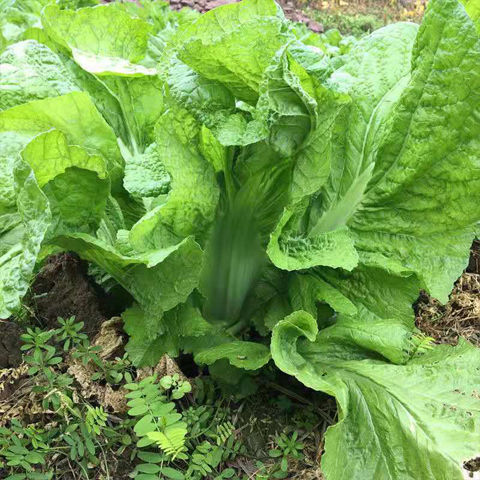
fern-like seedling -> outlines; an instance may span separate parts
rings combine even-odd
[[[187,432],[187,424],[181,420],[182,416],[176,411],[175,404],[169,400],[165,394],[165,389],[158,383],[155,375],[144,379],[138,383],[127,384],[126,388],[131,391],[127,394],[129,410],[128,414],[137,418],[134,430],[138,438],[137,447],[141,449],[154,444],[158,446],[169,460],[183,457],[182,453],[185,446],[185,439]]]

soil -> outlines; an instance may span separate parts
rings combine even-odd
[[[480,242],[475,241],[472,246],[469,265],[464,273],[456,282],[447,304],[443,305],[423,292],[416,303],[415,308],[417,326],[425,333],[433,338],[438,343],[457,344],[459,337],[463,337],[475,345],[480,347]]]
[[[70,253],[61,253],[50,257],[37,276],[32,286],[31,305],[35,313],[35,317],[43,328],[53,329],[58,327],[57,317],[68,318],[74,315],[78,322],[84,322],[84,332],[92,339],[98,332],[102,323],[109,317],[106,306],[108,302],[105,293],[87,276],[87,264],[74,254]]]
[[[16,323],[7,321],[0,321],[0,369],[16,367],[21,363],[22,358],[20,349],[21,345],[20,335],[23,333],[23,329]]]

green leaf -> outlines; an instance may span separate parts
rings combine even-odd
[[[169,193],[171,178],[161,160],[158,153],[156,144],[151,144],[143,154],[139,153],[132,156],[126,164],[125,168],[124,187],[133,195],[139,197],[156,197],[159,195]]]
[[[129,78],[112,76],[101,77],[101,82],[118,102],[121,108],[122,116],[130,135],[129,142],[134,153],[143,152],[147,146],[154,141],[154,127],[164,109],[163,83],[155,76],[149,76]]]
[[[43,456],[40,453],[36,452],[30,452],[25,456],[25,460],[29,463],[34,464],[45,464],[45,460]]]
[[[136,466],[136,470],[143,473],[154,474],[158,473],[161,470],[159,466],[154,464],[140,464]]]
[[[235,99],[233,95],[226,86],[218,82],[203,77],[193,70],[188,66],[176,58],[173,58],[167,72],[165,80],[169,88],[169,93],[173,99],[189,111],[199,122],[204,124],[209,128],[221,127],[222,125],[235,110]]]
[[[87,94],[82,92],[74,92],[61,96],[32,101],[28,103],[11,108],[0,113],[0,145],[4,150],[18,152],[34,137],[51,129],[57,129],[65,135],[69,145],[78,145],[103,156],[107,164],[107,168],[114,186],[119,184],[123,169],[124,162],[119,150],[115,134],[98,112]]]
[[[128,414],[132,416],[140,416],[145,414],[148,410],[148,406],[144,404],[143,405],[139,405],[131,408],[128,410]],[[143,420],[148,417],[143,417],[142,420]],[[142,431],[139,428],[138,432]],[[151,420],[149,423],[151,424]]]
[[[0,318],[7,318],[20,307],[21,300],[27,291],[39,253],[40,247],[51,221],[51,214],[46,196],[41,190],[30,167],[20,159],[16,159],[14,171],[14,185],[16,193],[16,213],[3,212],[1,206],[2,200],[0,200],[0,296]],[[0,181],[0,191],[3,189]]]
[[[195,235],[197,241],[201,241],[214,218],[219,195],[213,169],[203,157],[198,146],[201,130],[195,119],[182,109],[172,108],[169,112],[162,116],[156,126],[157,148],[158,159],[164,166],[171,178],[171,190],[165,203],[153,209],[132,229],[130,240],[137,250],[141,251],[156,248],[161,248],[165,243],[170,244],[174,238],[183,238],[189,235]]]
[[[141,437],[145,436],[148,432],[153,432],[155,429],[155,424],[153,421],[153,417],[150,415],[145,415],[136,423],[134,429],[136,434],[140,436]],[[131,413],[129,410],[129,415],[135,415],[137,414]]]
[[[184,480],[185,478],[184,474],[177,470],[170,467],[163,467],[161,470],[162,475],[163,475],[168,478],[174,480]]]
[[[71,146],[67,144],[66,136],[58,130],[51,130],[45,133],[40,134],[31,141],[22,152],[22,157],[32,168],[38,183],[48,198],[53,219],[53,223],[50,229],[49,236],[62,233],[83,231],[87,233],[93,233],[97,230],[101,220],[104,216],[108,197],[110,192],[110,183],[104,159],[98,155],[89,155],[85,149],[78,146]]]
[[[202,262],[202,251],[196,242],[190,237],[173,246],[144,253],[130,256],[123,255],[107,244],[91,236],[79,233],[58,237],[54,242],[60,247],[77,252],[81,257],[96,264],[118,281],[153,318],[161,316],[163,312],[169,310],[185,300],[198,284]]]
[[[272,458],[277,458],[281,456],[282,456],[282,451],[281,451],[277,449],[273,449],[268,451],[268,455]]]
[[[126,349],[132,362],[137,366],[156,365],[164,353],[174,357],[178,355],[186,339],[191,338],[200,338],[214,334],[214,328],[204,320],[199,311],[187,302],[170,311],[165,313],[163,317],[153,317],[145,314],[137,305],[125,311],[122,315],[125,330],[129,335],[129,340]]]
[[[0,55],[0,69],[2,73],[0,77],[0,110],[2,110],[34,100],[57,96],[79,90],[72,76],[59,57],[46,46],[32,40],[28,40],[11,45]]]
[[[0,30],[4,39],[7,44],[16,42],[21,40],[24,32],[38,23],[39,17],[41,10],[48,2],[48,0],[6,0],[2,2],[2,16],[0,26]]]
[[[461,0],[461,3],[464,5],[467,12],[471,18],[475,23],[477,27],[477,30],[480,34],[480,7],[479,3],[475,0]]]
[[[346,227],[312,236],[306,235],[299,235],[295,225],[297,219],[292,211],[286,210],[282,216],[275,230],[271,236],[267,251],[270,258],[277,267],[287,270],[297,270],[309,268],[320,265],[334,267],[341,267],[347,270],[351,270],[358,264],[358,255],[354,245],[354,239],[349,229]]]
[[[355,306],[360,318],[367,320],[373,318],[394,319],[412,327],[414,322],[412,305],[418,297],[418,293],[421,287],[417,277],[412,275],[408,272],[399,272],[386,270],[375,265],[366,264],[358,267],[351,272],[346,272],[339,269],[318,269],[317,273],[321,278],[333,287],[344,297],[348,298]],[[351,315],[353,312],[346,311],[343,307],[337,311]]]
[[[263,73],[278,49],[287,41],[288,36],[285,32],[283,13],[272,0],[245,0],[242,2],[223,6],[203,15],[189,25],[180,29],[178,34],[180,47],[178,55],[181,61],[206,78],[223,83],[237,98],[247,101],[256,100]]]
[[[145,462],[152,463],[160,463],[164,460],[164,456],[161,454],[154,452],[138,451],[137,455],[139,459]]]
[[[136,474],[135,477],[138,480],[158,480],[158,475],[154,474],[150,474],[140,473],[141,474]]]
[[[92,8],[83,8],[75,11],[67,10],[62,10],[56,5],[49,5],[42,12],[42,23],[48,35],[58,43],[71,51],[74,59],[84,70],[97,75],[121,75],[125,76],[156,75],[156,70],[138,64],[144,57],[146,53],[149,29],[149,24],[140,19],[130,17],[123,9],[113,5],[105,5]]]
[[[476,446],[480,439],[479,409],[480,403],[475,393],[477,386],[470,367],[480,361],[480,351],[462,340],[457,347],[439,346],[426,353],[417,355],[402,366],[381,359],[370,350],[368,343],[379,346],[379,336],[389,352],[395,349],[395,333],[386,327],[382,330],[373,329],[371,340],[365,344],[361,338],[366,334],[360,321],[358,331],[335,326],[317,333],[316,321],[307,312],[296,312],[280,322],[274,329],[271,348],[274,361],[281,370],[294,376],[308,387],[335,396],[339,405],[339,422],[334,426],[329,428],[326,435],[326,452],[322,458],[322,468],[329,480],[348,478],[408,479],[429,478],[462,479],[463,462],[477,454]],[[355,456],[361,450],[362,456]]]
[[[474,153],[478,148],[480,125],[473,112],[480,101],[479,97],[470,95],[470,89],[480,81],[477,65],[480,54],[478,32],[458,1],[438,0],[430,3],[410,58],[410,47],[404,49],[405,54],[392,56],[392,68],[384,69],[385,49],[383,39],[377,48],[363,53],[359,46],[350,53],[351,57],[369,55],[381,71],[398,77],[397,82],[387,81],[377,92],[386,91],[370,117],[369,128],[363,133],[362,149],[352,150],[351,158],[359,168],[353,169],[340,162],[337,170],[350,174],[342,177],[332,175],[331,186],[324,194],[335,201],[322,213],[316,212],[318,219],[313,232],[320,233],[347,223],[352,231],[362,262],[375,263],[380,266],[415,271],[425,287],[440,300],[445,301],[454,281],[466,264],[477,213],[475,196],[478,170]],[[349,92],[355,104],[361,106],[365,96],[355,97],[359,88],[369,88],[369,80],[386,77],[370,74],[371,66],[366,70],[355,68],[359,61],[351,63],[347,60],[342,70],[361,77],[361,83],[353,82]],[[391,26],[373,35],[381,40],[381,32],[390,33],[393,28],[398,34],[410,27]],[[445,68],[446,58],[455,58],[459,61]],[[466,199],[461,209],[455,207],[457,198]],[[336,71],[331,81],[345,81]],[[427,143],[421,140],[426,132],[432,132]],[[396,41],[398,50],[405,43]],[[348,125],[357,125],[349,118]]]
[[[476,152],[480,146],[480,123],[475,113],[480,103],[480,95],[470,94],[479,91],[476,85],[480,85],[480,39],[474,25],[458,1],[438,0],[430,4],[419,32],[412,55],[412,68],[411,77],[395,108],[382,142],[378,149],[376,165],[360,209],[353,217],[351,223],[358,239],[357,244],[367,257],[380,264],[393,257],[403,266],[416,272],[430,293],[445,302],[453,284],[467,263],[469,246],[474,236],[472,224],[476,222],[477,215],[476,184],[480,181]],[[458,59],[446,68],[446,58]],[[422,136],[429,131],[429,142],[422,142]],[[462,208],[458,209],[455,202],[462,197]],[[376,226],[367,229],[367,224]],[[440,36],[432,32],[441,32]]]
[[[338,290],[330,284],[321,279],[318,275],[312,272],[311,274],[296,274],[291,278],[289,286],[289,292],[290,302],[294,310],[304,310],[315,316],[317,313],[316,302],[324,302],[331,306],[336,312],[348,315],[354,315],[357,311],[355,304],[351,301]]]
[[[257,343],[242,341],[232,341],[234,342],[225,343],[202,351],[195,355],[195,362],[197,363],[210,365],[221,359],[228,359],[229,363],[233,366],[247,370],[256,370],[268,363],[271,357],[268,348],[261,344]]]

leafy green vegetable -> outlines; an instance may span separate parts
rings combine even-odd
[[[99,75],[114,74],[130,76],[143,75],[154,75],[156,71],[138,64],[145,56],[147,47],[149,24],[140,19],[133,18],[116,4],[80,9],[76,11],[62,10],[57,5],[49,5],[42,12],[42,23],[47,33],[54,41],[70,50],[75,61],[86,71]]]
[[[250,342],[235,341],[235,342],[226,343],[206,349],[195,356],[195,361],[200,364],[204,363],[209,365],[223,358],[227,358],[231,365],[248,370],[257,370],[270,361],[270,352],[268,348],[261,344]]]
[[[370,325],[364,330],[347,328],[341,323],[317,333],[317,326],[314,318],[306,312],[297,311],[283,320],[275,327],[272,340],[272,355],[278,367],[296,377],[309,387],[335,396],[339,405],[339,422],[328,429],[322,466],[328,479],[355,478],[402,479],[435,478],[463,479],[462,462],[478,453],[476,444],[480,430],[478,419],[479,405],[476,390],[478,384],[470,369],[472,365],[478,364],[480,352],[474,347],[463,341],[456,347],[440,346],[429,352],[415,355],[405,365],[396,365],[378,357],[370,346],[380,347],[383,357],[396,356],[395,352],[408,347],[408,336],[403,332],[404,342],[396,344],[401,337],[395,334],[398,327],[391,323],[380,328],[376,325]]]
[[[2,110],[34,100],[58,96],[79,90],[74,79],[57,54],[51,51],[48,47],[33,40],[27,40],[8,46],[0,56],[1,74],[0,79],[0,109]]]
[[[40,189],[30,167],[18,158],[14,168],[14,183],[16,194],[16,205],[8,209],[2,200],[0,203],[0,317],[6,318],[12,310],[16,309],[20,300],[27,291],[42,243],[51,219],[51,215],[47,199]]]
[[[0,25],[0,318],[17,313],[35,270],[49,251],[71,250],[87,261],[100,284],[114,286],[123,307],[128,356],[136,366],[153,365],[165,354],[191,353],[199,364],[206,365],[222,387],[241,395],[254,390],[257,373],[273,358],[277,366],[309,387],[335,396],[339,406],[339,423],[328,430],[322,465],[328,480],[348,478],[401,480],[462,478],[462,462],[478,452],[478,380],[469,368],[479,362],[478,350],[462,341],[458,347],[432,346],[415,327],[412,305],[422,288],[443,302],[465,266],[480,217],[480,58],[478,0],[430,0],[422,25],[394,23],[358,40],[344,39],[335,30],[320,37],[288,21],[273,0],[250,0],[223,6],[201,16],[189,11],[173,12],[164,3],[148,0],[92,6],[97,1],[8,1]]]
[[[89,96],[83,92],[73,92],[65,95],[28,102],[0,112],[0,143],[5,151],[19,151],[37,135],[54,128],[64,133],[70,144],[82,146],[93,152],[101,154],[107,163],[108,172],[114,186],[120,183],[123,170],[124,161],[120,153],[115,135],[93,104]]]

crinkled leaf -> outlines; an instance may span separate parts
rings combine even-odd
[[[57,130],[51,130],[45,133],[40,134],[31,141],[22,152],[22,157],[32,168],[39,185],[47,196],[52,216],[52,224],[49,232],[49,236],[62,233],[73,232],[95,233],[105,213],[106,204],[110,191],[110,183],[106,169],[105,161],[101,156],[88,154],[85,149],[78,146],[68,146],[65,134]]]
[[[71,75],[58,56],[47,47],[33,40],[27,40],[9,46],[0,56],[0,110],[2,110],[34,100],[66,94],[79,89]]]
[[[198,284],[202,263],[202,251],[196,242],[190,237],[177,244],[161,249],[154,250],[129,256],[123,255],[117,251],[111,246],[89,235],[78,233],[56,238],[54,243],[67,250],[75,251],[83,258],[96,264],[109,274],[132,295],[146,313],[154,318],[161,316],[163,312],[169,310],[185,300]]]
[[[412,304],[417,299],[420,288],[420,284],[417,278],[408,272],[398,272],[377,267],[376,265],[362,264],[351,272],[347,272],[340,269],[329,269],[323,268],[317,270],[319,276],[336,289],[353,303],[364,318],[376,317],[381,318],[392,318],[413,326],[413,311]]]
[[[187,302],[168,312],[161,317],[153,317],[148,315],[136,305],[123,313],[124,327],[129,336],[129,341],[126,347],[129,357],[136,366],[156,365],[164,353],[174,357],[178,355],[186,339],[202,337],[213,333],[213,327],[203,319],[199,311]]]
[[[331,306],[335,311],[342,314],[351,315],[356,313],[357,309],[354,303],[337,289],[325,281],[318,275],[313,272],[302,274],[294,274],[289,283],[288,291],[290,300],[293,310],[305,310],[313,316],[317,316],[317,310],[316,306],[317,302],[324,302]]]
[[[88,95],[82,92],[73,92],[62,96],[37,100],[0,112],[0,145],[4,151],[19,152],[34,136],[54,128],[64,133],[69,144],[82,146],[90,152],[101,154],[106,161],[108,169],[113,185],[117,185],[123,172],[123,162],[114,133],[96,109]]]
[[[446,301],[453,283],[467,263],[469,246],[474,236],[472,225],[477,221],[479,172],[480,124],[477,113],[480,106],[480,39],[473,23],[457,0],[438,0],[430,3],[418,35],[412,55],[412,75],[393,111],[382,142],[378,147],[373,175],[367,187],[361,206],[352,218],[350,225],[357,238],[356,243],[366,256],[381,265],[392,260],[418,273],[428,290],[442,301]],[[428,133],[428,142],[423,140]],[[457,204],[461,198],[461,209]]]
[[[321,265],[333,267],[341,267],[351,271],[358,263],[358,255],[354,246],[354,239],[347,227],[313,236],[303,235],[296,229],[294,212],[286,210],[271,236],[267,251],[270,258],[277,267],[287,270],[298,270]]]
[[[221,359],[228,359],[229,363],[233,366],[247,370],[256,370],[267,364],[271,357],[269,349],[265,346],[258,343],[243,341],[232,341],[234,342],[225,343],[202,351],[194,356],[197,363],[210,365]]]
[[[156,75],[156,70],[138,64],[144,57],[146,53],[149,29],[149,24],[138,18],[132,18],[122,9],[114,5],[104,5],[91,8],[85,8],[74,11],[62,10],[56,5],[49,5],[42,12],[42,23],[49,36],[61,45],[71,50],[73,58],[84,70],[97,75],[111,74],[128,76],[149,75]]]
[[[32,277],[33,271],[44,236],[49,226],[51,215],[47,199],[41,190],[30,167],[18,158],[15,165],[14,174],[14,179],[16,194],[16,214],[5,213],[0,215],[0,318],[6,319],[20,307],[21,300],[27,291]]]
[[[167,72],[166,81],[169,87],[169,94],[180,104],[185,108],[200,122],[211,128],[222,125],[235,110],[235,99],[233,95],[226,86],[217,81],[209,79],[203,77],[193,70],[187,65],[176,58],[173,58]]]
[[[109,76],[107,77],[102,77],[103,84],[107,87],[109,92],[116,98],[121,107],[123,119],[132,138],[129,138],[129,142],[133,143],[132,148],[142,152],[148,145],[154,141],[154,127],[160,116],[163,111],[163,88],[162,83],[156,76],[128,78]]]
[[[157,207],[146,215],[132,230],[130,240],[137,250],[147,250],[151,248],[156,248],[172,241],[172,235],[181,238],[190,235],[195,235],[197,240],[201,241],[214,218],[219,195],[213,168],[203,156],[199,147],[201,129],[192,116],[182,109],[173,108],[160,118],[156,127],[157,147],[158,158],[165,168],[171,178],[170,186],[171,190],[165,203]]]
[[[256,101],[263,72],[270,62],[278,48],[288,40],[282,12],[273,1],[261,0],[246,0],[239,3],[226,5],[206,13],[191,24],[180,30],[179,35],[181,46],[178,56],[185,63],[206,78],[221,82],[238,98],[247,101]]]
[[[326,451],[322,458],[322,467],[328,479],[362,478],[415,480],[419,478],[464,479],[463,462],[477,454],[480,437],[478,383],[471,366],[480,362],[480,351],[462,340],[457,347],[439,346],[428,352],[416,355],[404,365],[396,365],[380,358],[369,349],[373,345],[378,350],[380,345],[389,356],[403,345],[408,349],[408,337],[387,327],[365,331],[361,323],[347,328],[337,325],[317,333],[316,322],[308,313],[299,311],[286,318],[275,327],[272,340],[272,356],[278,367],[313,389],[323,391],[336,397],[339,407],[339,419],[337,424],[327,430],[325,447]]]
[[[131,156],[125,167],[124,187],[133,195],[139,197],[157,197],[158,195],[168,193],[170,185],[171,179],[158,153],[156,144],[151,144],[144,153],[138,153]]]

